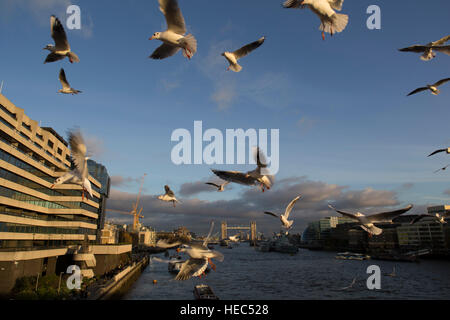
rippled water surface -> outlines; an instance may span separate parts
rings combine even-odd
[[[124,299],[193,300],[193,289],[196,284],[207,283],[222,300],[269,300],[338,299],[450,299],[450,261],[423,260],[419,263],[397,262],[373,260],[357,261],[335,259],[335,253],[319,251],[301,250],[295,255],[258,251],[244,243],[232,249],[216,246],[215,250],[221,251],[225,257],[224,262],[216,262],[217,272],[212,271],[203,279],[196,278],[185,281],[174,281],[174,275],[168,272],[167,264],[155,262],[149,264]],[[366,284],[368,276],[366,270],[369,265],[378,265],[381,269],[381,290],[368,290]],[[342,288],[348,287],[354,278],[358,279],[352,288],[344,290]],[[396,276],[392,277],[385,275],[391,273],[395,265]],[[154,256],[165,258],[162,254]],[[157,284],[153,284],[153,279],[157,280]]]

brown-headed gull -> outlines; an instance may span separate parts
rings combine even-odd
[[[341,11],[344,0],[286,0],[283,4],[283,8],[302,8],[302,9],[306,6],[310,8],[319,18],[321,20],[321,24],[319,28],[322,32],[322,39],[325,40],[325,32],[332,34],[342,32],[346,27],[348,23],[348,15],[343,14],[339,14],[334,11],[335,10]]]
[[[450,45],[444,46],[444,44],[450,40],[450,34],[436,41],[429,43],[425,45],[415,45],[400,49],[398,51],[405,52],[424,53],[420,57],[421,60],[426,61],[433,59],[436,55],[434,51],[442,52],[450,56]]]
[[[449,148],[441,149],[437,150],[433,152],[429,155],[428,156],[428,157],[432,156],[436,154],[446,152],[444,153],[450,154],[450,146]]]
[[[290,202],[286,208],[284,214],[280,214],[280,215],[267,211],[264,212],[264,213],[275,217],[280,219],[283,227],[289,230],[291,228],[294,221],[292,220],[288,220],[290,212],[291,212],[296,202],[300,199],[301,195],[299,195]]]
[[[407,96],[411,96],[412,95],[423,91],[430,90],[431,94],[435,95],[439,95],[440,94],[440,90],[436,88],[443,84],[449,81],[450,81],[450,78],[445,78],[447,79],[443,79],[431,85],[427,85],[426,87],[421,87],[416,89],[408,94]]]
[[[216,187],[218,192],[222,192],[224,191],[224,187],[231,182],[227,181],[226,182],[219,185],[218,184],[209,182],[208,182],[204,184],[210,185]]]
[[[59,75],[59,79],[62,85],[63,89],[58,90],[59,93],[68,94],[73,94],[71,95],[77,94],[83,92],[72,88],[71,88],[66,78],[66,76],[65,72],[63,68],[61,68]]]
[[[50,19],[51,31],[51,35],[56,45],[49,44],[43,49],[51,52],[46,58],[44,64],[49,62],[53,62],[64,59],[66,57],[68,57],[70,62],[71,63],[80,61],[78,56],[73,52],[72,52],[63,26],[59,19],[52,15]]]
[[[84,194],[87,190],[92,199],[93,197],[91,184],[89,180],[89,173],[88,169],[87,160],[90,158],[86,156],[87,149],[80,131],[78,130],[74,130],[69,132],[69,143],[71,151],[71,156],[74,165],[74,169],[73,169],[57,179],[51,187],[52,188],[58,185],[65,183],[76,184],[81,185],[83,189],[82,194],[82,199],[84,202]]]
[[[197,50],[197,42],[195,38],[191,33],[185,36],[186,30],[185,21],[178,5],[177,0],[159,0],[160,11],[164,14],[168,27],[167,31],[159,32],[155,32],[149,40],[157,39],[164,43],[154,51],[150,57],[153,59],[163,59],[172,56],[181,49],[184,57],[191,59]]]
[[[360,227],[371,235],[380,235],[384,231],[373,224],[377,223],[381,223],[385,222],[392,223],[392,220],[402,214],[410,210],[414,205],[409,205],[405,208],[393,211],[374,214],[369,216],[365,216],[365,215],[359,212],[355,214],[342,211],[335,208],[331,205],[329,205],[330,208],[341,214],[350,218],[359,221]]]
[[[242,58],[249,54],[249,53],[257,48],[263,44],[265,40],[264,36],[259,39],[258,40],[246,45],[239,49],[233,52],[225,52],[221,54],[226,58],[230,65],[227,69],[227,71],[231,69],[235,72],[239,72],[242,70],[242,66],[239,65],[237,61]]]
[[[164,186],[165,190],[165,194],[163,195],[158,196],[158,199],[167,202],[172,202],[174,207],[176,207],[176,202],[180,202],[180,201],[176,199],[174,192],[172,191],[168,185],[166,185]]]

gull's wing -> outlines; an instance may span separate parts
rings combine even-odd
[[[182,244],[180,241],[179,241],[173,243],[169,243],[167,240],[161,239],[156,243],[156,246],[162,248],[167,249],[171,248],[176,247]]]
[[[267,166],[267,160],[264,154],[259,147],[254,147],[253,150],[253,156],[259,168],[266,168]]]
[[[181,48],[177,47],[164,43],[161,46],[156,49],[155,50],[149,58],[154,59],[163,59],[172,56],[177,53],[180,49]]]
[[[450,78],[447,78],[443,79],[439,81],[432,85],[435,86],[436,86],[436,87],[441,85],[449,81],[450,81]]]
[[[65,72],[63,68],[61,68],[59,75],[59,79],[64,89],[69,89],[70,87],[70,86],[66,78]]]
[[[419,92],[428,90],[428,87],[423,87],[419,88],[409,93],[407,96],[410,96]]]
[[[51,35],[55,43],[55,49],[59,51],[62,50],[69,50],[70,48],[64,28],[62,24],[59,19],[52,15],[50,19],[51,29]]]
[[[399,51],[404,52],[411,52],[420,53],[424,52],[424,51],[429,49],[429,47],[421,45],[414,45],[412,46],[400,49],[399,50]]]
[[[226,171],[212,170],[213,173],[223,180],[232,182],[245,185],[252,185],[256,183],[256,179],[253,178],[247,174],[241,172],[233,171]]]
[[[381,222],[392,222],[392,218],[393,219],[402,214],[410,210],[413,206],[414,205],[408,205],[408,206],[402,209],[397,210],[388,212],[384,212],[367,216],[367,218],[370,222],[374,223]]]
[[[444,44],[450,40],[450,35],[448,35],[436,41],[430,43],[431,46],[440,46]]]
[[[224,258],[223,254],[218,251],[212,250],[208,250],[203,252],[203,256],[206,258],[215,259],[221,262],[225,259]]]
[[[344,0],[328,0],[328,2],[333,9],[340,11],[342,10],[342,7]]]
[[[450,164],[446,166],[435,171],[433,172],[436,173],[440,171],[446,170],[450,165]]]
[[[446,45],[448,46],[441,46],[433,47],[433,50],[450,55],[450,45]]]
[[[65,57],[65,56],[57,54],[52,52],[53,53],[48,54],[45,61],[43,62],[46,63],[53,62],[64,59]]]
[[[239,49],[233,52],[233,53],[237,60],[238,59],[239,59],[249,54],[249,53],[257,48],[263,44],[265,40],[265,38],[264,36],[259,39],[258,40],[246,45]]]
[[[210,239],[210,237],[214,228],[214,221],[212,221],[211,224],[209,232],[203,243],[203,247],[207,247],[208,243]]]
[[[302,8],[302,9],[306,6],[301,4],[303,2],[300,0],[287,0],[283,3],[283,7],[286,8]]]
[[[69,131],[69,141],[71,152],[71,156],[75,165],[76,169],[81,173],[82,177],[87,177],[88,173],[85,165],[86,163],[86,155],[87,149],[80,131],[79,130]]]
[[[186,33],[186,29],[185,22],[180,9],[176,0],[159,0],[160,10],[164,14],[168,26],[168,30],[170,30],[178,34],[183,35]]]
[[[174,193],[173,192],[168,185],[166,185],[164,186],[166,194],[170,196],[174,197]]]
[[[206,269],[208,265],[208,261],[205,259],[196,259],[190,258],[183,264],[178,274],[175,279],[176,280],[187,280],[192,277],[195,276],[202,274]]]
[[[217,187],[218,189],[220,186],[214,183],[207,182],[206,184],[205,182],[205,184]]]
[[[355,214],[354,216],[354,214],[342,211],[335,208],[332,205],[328,205],[328,207],[343,215],[348,217],[359,221],[359,220]]]
[[[298,196],[290,202],[288,206],[286,208],[284,215],[285,218],[288,219],[289,215],[293,208],[295,204],[300,198],[301,197],[300,195]]]
[[[440,149],[438,150],[437,150],[433,152],[429,155],[427,156],[429,157],[434,155],[438,153],[445,152],[449,149]]]
[[[274,213],[265,211],[264,213],[268,215],[270,215],[274,217],[279,218],[279,216]]]

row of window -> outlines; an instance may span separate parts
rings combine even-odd
[[[93,224],[97,224],[97,219],[92,218],[78,215],[51,215],[40,213],[19,208],[13,208],[6,206],[0,205],[0,214],[2,214],[19,217],[38,220],[47,221],[59,221],[63,222],[74,221],[84,222]]]
[[[11,112],[5,107],[1,104],[0,105],[0,109],[10,116],[12,118],[15,120],[17,120],[16,114],[15,114]]]
[[[72,228],[50,227],[34,226],[18,224],[14,224],[10,223],[0,222],[0,232],[17,233],[25,233],[48,234],[81,234],[96,235],[96,229],[76,228]]]
[[[83,202],[58,202],[60,201],[52,202],[48,201],[20,192],[1,186],[0,187],[0,196],[6,197],[15,200],[46,208],[53,209],[83,209],[94,213],[98,213],[98,209],[91,206]]]

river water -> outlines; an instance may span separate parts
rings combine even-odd
[[[174,275],[169,273],[167,263],[151,262],[123,299],[136,300],[193,300],[193,289],[196,284],[204,283],[209,285],[221,300],[274,300],[371,299],[450,299],[450,261],[423,260],[419,263],[368,260],[360,261],[335,259],[335,252],[301,250],[295,255],[272,252],[259,252],[245,242],[230,250],[216,245],[214,249],[224,253],[224,262],[216,262],[217,269],[209,273],[205,279],[192,278],[186,281],[174,281]],[[378,265],[381,270],[381,289],[369,290],[366,283],[369,276],[366,268],[371,265]],[[355,277],[356,281],[350,289],[343,289],[351,284]],[[395,277],[386,276],[393,271],[395,265]],[[161,253],[155,256],[166,259]],[[157,280],[157,284],[153,284],[153,280]]]

